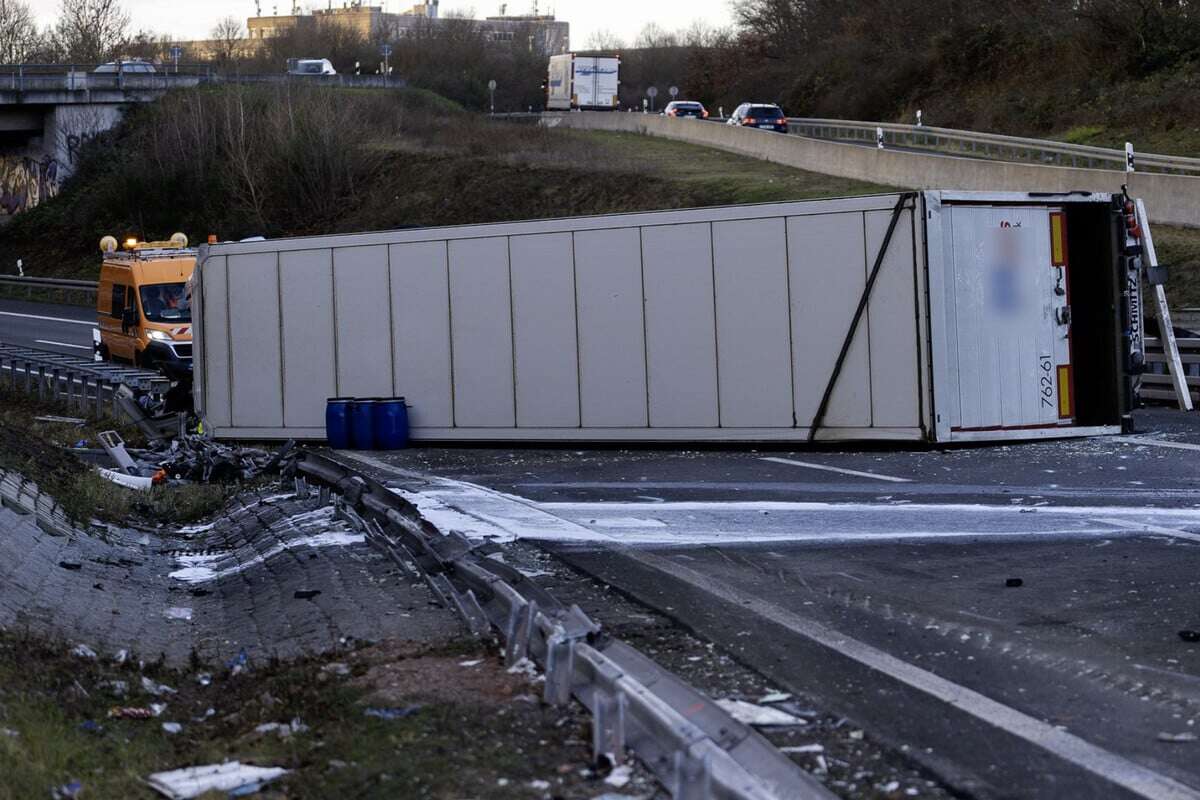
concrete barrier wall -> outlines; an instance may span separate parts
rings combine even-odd
[[[542,122],[544,126],[631,132],[708,146],[815,172],[902,188],[1037,192],[1067,192],[1071,191],[1118,192],[1122,184],[1128,184],[1130,193],[1143,198],[1153,222],[1200,228],[1200,177],[1114,171],[1047,166],[907,152],[826,141],[711,123],[631,113],[586,112],[544,115]]]

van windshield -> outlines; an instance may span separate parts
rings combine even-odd
[[[147,285],[140,288],[140,296],[143,314],[147,322],[163,323],[191,321],[190,303],[184,283]]]

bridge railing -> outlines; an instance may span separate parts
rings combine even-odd
[[[32,64],[0,65],[0,91],[31,92],[58,91],[156,90],[194,86],[213,79],[214,71],[209,64],[154,65],[155,72],[141,71],[143,62],[118,62],[106,64],[60,64],[52,65]]]
[[[875,144],[878,129],[882,129],[885,146],[921,149],[979,158],[1084,168],[1125,170],[1126,153],[1120,150],[1039,139],[915,125],[814,118],[789,118],[789,132],[814,138]],[[1200,175],[1200,159],[1138,152],[1135,156],[1135,168],[1139,171],[1189,175]]]
[[[407,85],[406,80],[394,76],[342,74],[330,75],[291,75],[286,73],[250,74],[220,71],[212,64],[153,65],[155,72],[137,71],[143,62],[121,62],[121,69],[117,70],[117,62],[100,65],[96,64],[44,65],[36,64],[0,65],[0,91],[29,92],[76,91],[158,91],[176,88],[187,88],[206,83],[272,84],[292,81],[309,85],[367,88],[401,88]]]

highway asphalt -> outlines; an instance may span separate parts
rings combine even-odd
[[[95,326],[96,314],[93,308],[69,305],[60,305],[0,299],[0,342],[90,358],[93,350],[92,330]]]
[[[422,448],[402,453],[358,455],[359,463],[413,500],[438,526],[497,541],[528,540],[702,636],[784,689],[865,729],[867,736],[909,756],[965,796],[1056,798],[1200,798],[1200,419],[1162,408],[1137,413],[1135,436],[952,449],[701,450]]]

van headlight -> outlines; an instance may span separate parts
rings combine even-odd
[[[164,342],[169,342],[173,341],[172,337],[165,332],[157,330],[148,330],[147,333],[148,338],[153,341]]]

